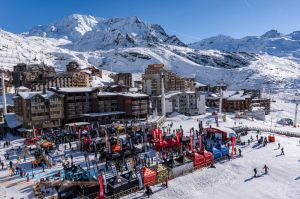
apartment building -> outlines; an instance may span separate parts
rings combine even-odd
[[[176,91],[172,91],[165,94],[165,99],[166,113],[167,115],[172,113],[175,112],[186,115],[191,116],[203,114],[206,112],[205,101],[205,96],[204,94],[200,92],[188,91],[184,92]],[[153,96],[152,98],[151,96],[152,107],[152,111],[161,114],[162,110],[161,109],[161,96]]]
[[[43,92],[18,92],[13,99],[14,101],[15,113],[22,118],[23,123],[23,127],[28,128],[49,128],[60,127],[62,123],[62,120],[64,116],[63,95],[50,91]]]
[[[64,96],[63,102],[64,106],[64,116],[63,123],[75,122],[82,121],[82,114],[90,113],[93,112],[98,109],[98,100],[97,96],[98,90],[97,88],[87,87],[64,87],[66,88],[52,87],[54,88],[50,88],[50,90],[58,94],[60,94]]]
[[[243,90],[238,91],[234,91],[224,90],[226,91],[222,91],[222,110],[227,112],[238,111],[250,110],[251,108],[251,99],[252,101],[251,95],[246,94]],[[219,107],[220,99],[220,93],[207,93],[206,102],[207,106],[212,107]]]
[[[30,88],[31,88],[31,84],[36,82],[40,82],[41,84],[49,79],[55,78],[56,74],[54,67],[43,64],[45,63],[37,64],[31,64],[29,65],[22,63],[13,67],[12,76],[12,84],[16,87],[24,86]]]
[[[126,86],[130,88],[130,87],[134,86],[132,84],[132,74],[130,73],[118,73],[116,74],[112,74],[111,77],[115,82],[117,84],[122,86]]]
[[[143,87],[143,92],[144,92],[149,95],[153,96],[157,96],[161,94],[162,74],[163,76],[165,90],[165,92],[174,91],[194,91],[195,79],[193,78],[187,78],[181,77],[176,74],[165,68],[164,64],[151,64],[153,65],[148,65],[148,66],[145,70],[145,72],[142,77]]]
[[[118,96],[118,107],[119,111],[122,111],[126,113],[126,117],[129,118],[134,118],[138,119],[147,118],[149,113],[149,96],[145,94],[137,93],[120,93]]]

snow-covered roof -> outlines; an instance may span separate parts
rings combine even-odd
[[[8,113],[4,115],[4,117],[8,127],[10,128],[14,128],[22,125],[22,122],[16,114],[17,113]]]
[[[251,96],[243,93],[245,92],[243,91],[224,91],[223,94],[223,98],[225,98],[230,101],[231,100],[245,100],[247,98],[251,98]]]
[[[81,71],[88,74],[92,74],[92,72],[90,70],[86,69],[82,70]]]
[[[109,112],[93,113],[81,114],[81,116],[90,117],[101,117],[105,116],[116,115],[124,114],[127,112],[116,111],[112,111],[114,112]]]
[[[125,92],[119,94],[123,96],[134,97],[148,97],[148,95],[140,93],[134,93],[126,92],[124,93]]]
[[[68,93],[73,93],[88,92],[92,92],[96,90],[98,88],[92,87],[64,87],[57,89],[54,87],[50,88],[52,89],[59,92]]]
[[[99,91],[98,96],[117,96],[118,94],[119,93],[109,92],[100,92]]]
[[[18,92],[18,95],[24,99],[30,99],[37,95],[45,99],[48,99],[55,94],[55,93],[51,91],[47,91],[44,93],[41,91],[38,91],[34,92]]]
[[[172,92],[167,92],[165,95],[166,100],[168,98],[172,98],[170,97],[183,93],[179,91],[170,91]]]
[[[20,86],[15,89],[20,90],[25,90],[30,89],[24,86]]]
[[[195,82],[195,87],[202,87],[207,86],[207,85],[197,82]]]

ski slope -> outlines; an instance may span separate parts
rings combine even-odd
[[[259,199],[263,198],[276,199],[296,199],[300,198],[300,139],[283,136],[279,135],[275,135],[276,139],[276,143],[268,143],[266,147],[258,146],[253,142],[248,146],[238,146],[242,151],[242,157],[238,157],[229,161],[225,160],[215,164],[216,168],[204,168],[184,176],[171,180],[167,189],[159,185],[152,187],[154,194],[150,197],[156,199],[183,199],[196,199],[200,198],[207,199],[241,199]],[[182,125],[183,129],[198,128],[196,119],[200,117],[204,121],[210,121],[208,116],[189,117],[179,115],[168,119],[169,124],[172,120],[175,129]],[[248,121],[244,120],[235,120],[229,117],[227,122],[221,122],[220,126],[227,126],[232,125],[234,121],[244,123]],[[142,191],[124,198],[148,198]],[[242,141],[247,141],[252,135],[255,140],[256,132],[254,132],[242,137]],[[265,163],[270,169],[268,175],[263,175],[263,167]],[[278,142],[284,147],[285,155],[280,155],[280,151],[278,148]],[[253,178],[253,169],[257,167],[259,177]],[[261,136],[266,136],[270,134],[263,132]],[[259,124],[262,126],[268,125],[266,124]],[[189,134],[187,130],[185,134]]]

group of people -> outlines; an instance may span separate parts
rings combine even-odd
[[[264,173],[266,176],[268,173],[269,167],[265,164],[263,167]],[[254,176],[252,177],[258,177],[257,173],[257,171],[258,173],[257,168],[254,168],[253,172],[254,170]]]

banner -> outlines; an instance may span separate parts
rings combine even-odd
[[[194,151],[193,142],[193,138],[194,137],[190,136],[190,150],[193,151]]]
[[[139,182],[139,188],[142,189],[143,187],[143,182],[142,177],[140,171],[137,171],[136,174],[138,178]]]
[[[113,176],[117,176],[117,172],[116,168],[114,164],[112,164],[111,167],[113,175]]]
[[[128,171],[130,171],[131,173],[132,169],[131,164],[129,160],[126,160],[126,164]]]
[[[106,177],[105,172],[102,172],[102,176],[104,185],[104,189],[105,193],[108,193],[107,186]]]
[[[232,147],[231,154],[232,158],[234,154],[233,155],[234,149],[235,137],[231,137],[231,141]]]
[[[202,139],[201,135],[198,136],[199,144],[200,152],[202,152]]]
[[[162,147],[163,144],[163,141],[162,130],[160,129],[158,130],[159,136],[159,143]]]
[[[99,195],[98,199],[104,199],[104,195],[103,184],[102,176],[100,175],[98,176],[99,186]]]
[[[157,131],[155,127],[153,130],[153,138],[155,144],[156,141]]]

